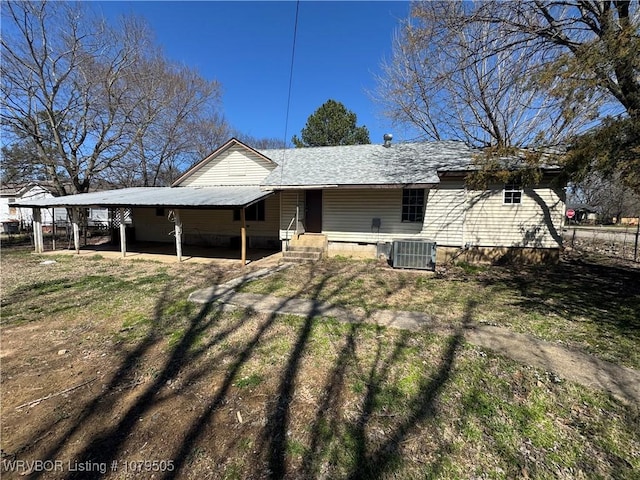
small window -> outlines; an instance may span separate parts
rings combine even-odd
[[[266,201],[262,200],[250,206],[245,209],[245,221],[265,221],[265,202]],[[240,209],[235,209],[233,216],[234,221],[240,221],[241,219]]]
[[[404,189],[402,199],[402,222],[422,222],[424,214],[424,189]]]
[[[506,184],[504,188],[504,204],[520,204],[522,199],[522,186],[518,184]]]
[[[156,216],[164,217],[165,215],[165,209],[161,207],[158,207],[154,210],[156,210]]]

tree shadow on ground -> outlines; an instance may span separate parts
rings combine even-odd
[[[304,318],[293,347],[287,358],[285,366],[279,380],[275,400],[268,406],[267,419],[260,446],[261,450],[267,454],[268,462],[268,470],[270,478],[283,478],[287,472],[287,434],[291,418],[291,406],[301,361],[305,353],[314,324],[318,319],[319,311],[315,308]],[[330,296],[342,290],[353,280],[353,276],[346,276],[339,284],[335,285],[328,292],[326,287],[329,277],[323,275],[313,286],[309,285],[314,279],[311,271],[306,283],[306,285],[301,291],[307,293],[318,304],[321,294]],[[332,382],[340,379],[333,377]]]
[[[43,423],[25,443],[25,447],[33,447],[43,438],[48,437],[48,446],[39,458],[59,458],[78,436],[87,439],[77,457],[73,459],[74,463],[108,464],[118,457],[124,440],[133,430],[140,417],[158,402],[155,398],[163,387],[180,373],[186,362],[196,359],[203,351],[194,351],[193,347],[203,332],[215,326],[221,310],[219,305],[205,305],[193,316],[175,344],[164,360],[162,368],[135,401],[123,413],[120,409],[125,398],[138,383],[131,380],[137,378],[140,363],[152,350],[165,343],[168,334],[177,332],[172,322],[176,319],[171,312],[182,305],[180,285],[171,280],[158,295],[150,327],[142,338],[120,349],[122,354],[106,383],[99,392],[80,405],[74,405],[73,410],[78,413],[71,422],[61,427],[60,418]],[[213,341],[220,342],[242,324],[243,319],[239,318],[235,323],[220,331]],[[99,478],[102,473],[98,472],[68,472],[67,478]],[[114,425],[97,432],[93,424],[104,425],[104,418],[115,418]],[[214,283],[220,282],[226,273],[213,270],[208,279]],[[32,478],[40,478],[45,472],[32,472]],[[114,350],[114,362],[118,356]]]
[[[75,435],[84,431],[93,432],[88,435],[90,439],[76,460],[80,463],[85,462],[110,463],[117,456],[123,439],[131,432],[142,413],[153,403],[152,399],[165,384],[178,373],[189,344],[201,330],[207,327],[216,317],[210,305],[203,308],[193,320],[189,329],[167,358],[161,372],[132,406],[123,414],[113,411],[117,423],[106,431],[98,432],[93,431],[91,425],[98,416],[103,417],[118,404],[117,392],[124,391],[120,387],[132,377],[140,359],[160,341],[163,321],[163,312],[171,298],[171,287],[167,287],[156,305],[154,319],[154,328],[133,348],[124,357],[106,385],[99,394],[94,397],[81,408],[81,414],[74,420],[73,424],[58,436],[58,440],[43,454],[43,458],[57,458],[69,440]],[[67,478],[92,478],[91,474],[84,472],[75,475],[70,473]],[[42,433],[52,428],[52,424],[41,428]],[[41,432],[37,432],[34,436],[38,436]],[[99,477],[98,473],[93,477]]]
[[[487,286],[497,286],[506,290],[515,290],[520,294],[516,304],[524,310],[546,315],[553,314],[575,322],[588,321],[619,331],[623,334],[637,336],[640,341],[640,270],[635,268],[602,264],[585,257],[567,257],[556,265],[532,266],[521,268],[508,268],[496,274],[489,273],[479,279]]]
[[[273,367],[274,389],[264,401],[264,420],[255,433],[255,462],[244,470],[248,477],[281,479],[289,477],[308,478],[323,476],[357,479],[390,477],[403,469],[403,445],[411,435],[439,418],[438,402],[455,372],[456,360],[463,348],[465,328],[474,323],[475,302],[469,301],[459,326],[444,341],[433,362],[418,373],[416,390],[402,395],[393,390],[397,385],[396,371],[406,360],[413,334],[407,331],[392,332],[382,327],[353,323],[340,330],[342,337],[336,341],[335,357],[325,359],[327,367],[319,378],[319,393],[312,409],[305,439],[305,456],[294,466],[290,453],[292,439],[289,433],[297,419],[294,404],[306,357],[310,350],[314,332],[323,322],[316,309],[292,325],[294,339]],[[80,414],[54,438],[42,458],[57,458],[82,433],[85,440],[76,462],[110,463],[123,458],[126,439],[136,430],[139,420],[170,399],[185,393],[179,389],[167,395],[165,385],[182,375],[186,385],[205,381],[213,369],[220,373],[220,381],[201,390],[203,404],[173,435],[181,439],[166,456],[173,461],[174,471],[156,473],[157,478],[173,479],[187,476],[193,452],[210,439],[205,436],[212,425],[226,425],[221,411],[230,399],[234,385],[243,369],[267,342],[282,317],[274,314],[258,316],[248,308],[225,318],[221,304],[208,304],[194,311],[186,308],[187,320],[177,341],[169,347],[152,381],[143,385],[133,401],[120,408],[127,393],[118,389],[133,376],[138,362],[164,338],[173,318],[166,312],[174,302],[173,285],[169,285],[158,297],[152,325],[148,333],[129,348],[104,388],[78,408]],[[281,307],[303,293],[318,301],[341,293],[346,303],[356,303],[362,291],[348,287],[359,272],[330,283],[330,273],[318,279],[311,268],[307,278],[299,278],[296,295],[280,300]],[[435,476],[444,471],[451,441],[442,437],[425,467]],[[535,289],[542,301],[545,289],[551,289],[557,272],[548,273],[541,288],[527,276],[515,280],[519,288]],[[225,351],[223,344],[254,317],[258,319],[246,339]],[[34,441],[57,426],[49,422],[31,435]],[[101,478],[98,472],[69,473],[66,478]],[[114,420],[102,431],[95,431],[94,422],[103,425],[106,417]],[[593,285],[594,277],[582,272],[584,285]],[[356,396],[351,391],[355,378],[362,385]],[[620,272],[620,281],[627,280],[630,272]],[[377,435],[374,430],[384,425],[384,435]],[[342,442],[343,453],[335,453],[336,445]],[[335,464],[332,455],[344,455]],[[403,401],[397,412],[393,402]],[[363,347],[362,336],[367,336],[367,345]],[[358,402],[348,404],[355,397]]]
[[[372,479],[384,477],[392,469],[397,462],[402,443],[419,424],[430,417],[437,416],[436,400],[447,383],[454,368],[455,359],[464,342],[464,329],[473,322],[474,301],[470,301],[467,305],[462,324],[447,341],[439,363],[431,376],[422,378],[419,384],[418,393],[407,401],[407,413],[386,435],[387,440],[368,450],[366,435],[367,424],[374,411],[375,398],[383,390],[383,384],[389,381],[388,372],[391,365],[400,360],[397,355],[406,339],[410,336],[410,332],[405,332],[392,355],[385,362],[380,363],[378,354],[370,370],[369,381],[367,385],[365,399],[361,413],[354,423],[353,426],[359,446],[353,468],[349,476],[350,479]],[[437,461],[431,468],[434,473],[440,469]],[[447,447],[445,441],[440,448],[443,453]],[[443,454],[435,457],[442,458]]]

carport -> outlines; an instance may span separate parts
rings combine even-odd
[[[80,208],[99,207],[110,208],[118,212],[120,240],[120,250],[123,257],[127,256],[127,247],[125,217],[125,210],[136,208],[157,208],[168,209],[174,228],[177,261],[182,261],[183,224],[180,211],[189,210],[240,210],[239,232],[241,241],[241,263],[245,266],[247,258],[247,238],[246,209],[275,193],[271,191],[266,191],[257,186],[213,186],[211,187],[136,187],[72,195],[61,197],[31,200],[26,200],[16,204],[16,206],[32,208],[35,252],[43,254],[44,246],[42,230],[41,213],[42,208],[60,207],[70,209],[72,219],[74,246],[76,253],[80,253],[79,212]]]

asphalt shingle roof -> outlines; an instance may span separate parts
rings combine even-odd
[[[380,186],[433,185],[440,183],[439,173],[476,170],[475,157],[482,152],[456,141],[440,141],[419,143],[397,143],[387,147],[377,144],[289,149],[268,149],[257,151],[278,165],[267,177],[260,186],[166,187],[139,187],[101,191],[63,197],[22,200],[14,205],[29,207],[64,207],[83,206],[128,207],[227,208],[247,206],[271,194],[270,190],[326,186]]]
[[[386,147],[377,144],[289,149],[260,150],[259,152],[277,163],[278,167],[264,180],[263,187],[291,186],[348,185],[389,185],[434,184],[439,183],[438,171],[464,171],[473,169],[473,157],[480,152],[460,142],[450,141],[422,143],[399,143]]]

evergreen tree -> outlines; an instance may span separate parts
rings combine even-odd
[[[294,135],[292,141],[297,148],[323,146],[370,144],[369,132],[366,126],[356,126],[357,118],[355,113],[347,109],[342,103],[330,99],[308,117],[306,125],[301,132],[301,139]]]

